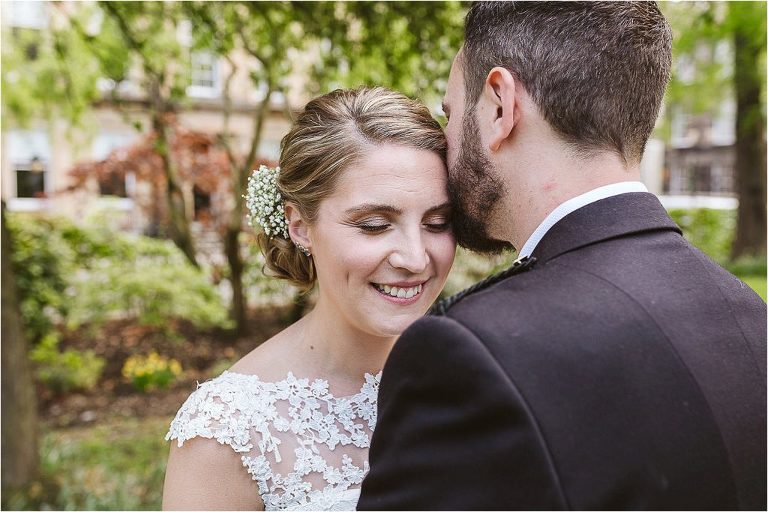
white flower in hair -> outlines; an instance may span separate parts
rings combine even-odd
[[[244,197],[246,201],[246,206],[249,210],[248,221],[252,227],[254,221],[260,225],[266,235],[271,238],[277,235],[289,240],[287,220],[285,216],[283,199],[277,187],[277,178],[280,171],[279,166],[273,169],[261,164],[258,170],[254,170],[248,180],[247,193]]]

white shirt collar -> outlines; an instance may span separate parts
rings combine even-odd
[[[644,184],[640,182],[622,182],[600,187],[566,201],[561,204],[550,213],[541,223],[532,234],[523,246],[518,255],[519,258],[530,256],[537,245],[547,232],[562,218],[578,209],[596,201],[621,194],[635,192],[649,192]]]

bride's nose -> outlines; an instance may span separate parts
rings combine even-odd
[[[414,274],[419,274],[424,272],[429,264],[430,260],[426,247],[422,240],[421,236],[413,236],[404,241],[391,252],[388,258],[388,262],[395,268],[404,269]]]

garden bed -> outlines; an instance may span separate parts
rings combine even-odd
[[[138,326],[131,320],[115,320],[103,324],[95,335],[87,325],[64,334],[60,343],[62,349],[90,350],[106,360],[99,382],[92,390],[55,394],[44,386],[39,386],[40,410],[43,421],[52,429],[96,423],[120,417],[172,416],[198,383],[214,377],[234,362],[284,327],[290,308],[273,307],[250,311],[249,316],[250,335],[236,339],[225,330],[200,331],[188,323],[181,322],[175,325],[172,334],[165,333],[162,329]],[[140,392],[122,374],[123,365],[130,356],[137,354],[147,354],[153,351],[168,358],[173,358],[181,364],[182,372],[167,388]]]

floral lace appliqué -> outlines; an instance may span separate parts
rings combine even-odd
[[[257,376],[225,372],[221,376],[199,385],[183,405],[172,422],[165,440],[177,440],[179,447],[187,440],[197,437],[213,439],[241,454],[242,464],[256,483],[267,510],[287,509],[298,510],[347,510],[355,508],[362,481],[368,471],[367,453],[376,421],[378,387],[381,374],[374,376],[367,373],[360,392],[352,396],[335,398],[329,391],[328,381],[322,380],[297,379],[291,372],[280,382],[263,382]]]

